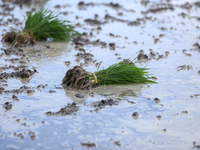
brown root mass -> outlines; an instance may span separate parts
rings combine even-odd
[[[62,85],[65,87],[69,87],[74,89],[83,90],[87,90],[91,88],[92,86],[92,81],[90,81],[88,76],[89,74],[89,73],[85,71],[82,67],[78,66],[76,66],[72,69],[69,69],[66,73],[66,74],[62,81]]]
[[[32,44],[36,44],[36,41],[32,32],[28,31],[24,32],[7,32],[4,36],[1,41],[10,42],[11,44],[11,46],[16,47],[20,46],[21,47],[26,46],[30,43],[29,42]]]

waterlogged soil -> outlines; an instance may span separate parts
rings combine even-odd
[[[24,47],[15,48],[4,42],[0,42],[0,149],[119,149],[200,149],[200,143],[200,58],[200,34],[199,19],[188,16],[198,16],[200,11],[200,3],[194,0],[178,0],[174,1],[164,0],[106,1],[102,0],[68,1],[63,0],[35,1],[1,0],[0,5],[0,40],[11,27],[19,29],[24,26],[24,17],[33,9],[43,5],[53,11],[60,14],[60,19],[73,21],[74,29],[83,34],[74,38],[72,42],[56,42],[52,41],[42,42]],[[62,81],[67,71],[77,65],[90,72],[95,72],[100,65],[100,69],[129,58],[138,60],[137,66],[151,68],[150,72],[152,77],[159,84],[145,84],[100,86],[89,90],[73,90],[62,86]]]

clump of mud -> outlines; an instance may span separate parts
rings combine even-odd
[[[109,106],[118,105],[121,100],[120,98],[115,100],[111,98],[108,99],[95,102],[93,102],[93,107],[97,109],[95,110],[98,111],[100,109],[102,109],[106,107],[107,106]]]
[[[96,147],[96,144],[94,143],[81,143],[81,145],[87,147],[87,148],[91,148]]]
[[[28,78],[35,74],[37,71],[38,70],[33,70],[33,71],[29,69],[28,70],[24,69],[23,70],[16,72],[12,72],[10,73],[4,72],[0,74],[0,79],[3,80],[1,79],[15,78]]]
[[[178,66],[177,69],[177,71],[185,70],[189,70],[194,68],[190,65],[181,65],[183,66]]]
[[[72,104],[68,104],[66,107],[62,108],[57,112],[52,112],[50,111],[46,112],[46,115],[51,116],[61,116],[72,115],[79,111],[79,106],[77,106],[77,105],[74,101]]]
[[[91,88],[92,86],[92,81],[90,81],[88,76],[89,74],[88,72],[83,69],[83,68],[79,66],[75,66],[73,69],[69,69],[66,73],[65,76],[62,81],[63,88],[68,87],[75,89],[82,90],[87,90]]]
[[[11,55],[11,54],[19,56],[21,56],[25,55],[23,50],[19,48],[13,49],[14,48],[9,48],[5,49],[1,48],[2,52],[3,50],[6,55]]]
[[[7,102],[6,103],[5,102],[3,106],[6,110],[10,110],[13,106],[11,102]]]
[[[16,47],[21,47],[26,46],[30,43],[29,42],[32,44],[36,44],[36,41],[32,32],[28,31],[24,32],[7,32],[4,36],[1,41],[7,42],[11,43],[11,46]]]

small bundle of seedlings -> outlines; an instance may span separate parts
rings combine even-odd
[[[21,32],[15,29],[11,29],[11,31],[6,33],[3,37],[1,41],[10,42],[12,47],[13,46],[25,46],[29,44],[29,43],[34,44],[36,44],[36,40],[45,40],[49,38],[50,38],[56,41],[67,40],[65,41],[70,41],[75,34],[79,33],[73,29],[75,28],[69,23],[71,22],[67,21],[59,20],[58,15],[57,15],[50,11],[46,9],[41,8],[40,10],[34,13],[32,12],[31,11],[26,19],[25,24],[24,30],[23,28]]]
[[[112,65],[106,69],[99,70],[94,73],[86,72],[83,68],[79,66],[75,66],[73,69],[69,69],[66,73],[65,77],[63,78],[62,83],[63,87],[67,87],[80,90],[89,89],[93,86],[96,85],[113,85],[126,84],[141,83],[145,84],[149,82],[152,83],[158,83],[156,82],[151,80],[150,76],[149,78],[148,68],[140,68],[135,65],[136,62],[134,62],[129,60],[125,60],[122,62],[120,62]]]

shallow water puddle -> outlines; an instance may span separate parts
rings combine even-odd
[[[112,3],[103,1],[86,1],[82,2],[76,1],[71,2],[50,0],[43,5],[60,14],[60,18],[73,21],[76,30],[83,34],[81,41],[68,42],[41,42],[34,46],[24,47],[19,50],[10,49],[6,43],[0,43],[0,82],[0,100],[0,149],[86,149],[90,148],[101,149],[196,149],[200,147],[199,135],[200,113],[199,109],[200,105],[199,101],[200,95],[199,90],[200,86],[199,45],[199,21],[194,18],[190,19],[182,13],[192,16],[198,16],[200,8],[196,1],[187,2],[183,0],[175,1],[161,1],[157,0],[151,1],[121,1],[117,0]],[[80,65],[88,71],[95,72],[98,67],[102,68],[126,59],[145,55],[149,60],[138,60],[137,66],[151,68],[150,72],[159,84],[147,84],[100,86],[89,91],[74,91],[63,89],[61,83],[66,71],[76,65]],[[24,23],[23,15],[39,4],[23,5],[0,1],[1,37],[10,28]],[[29,78],[17,78],[9,75],[23,69],[30,69]],[[8,76],[3,76],[4,72],[9,73]],[[14,22],[12,16],[18,19]]]

